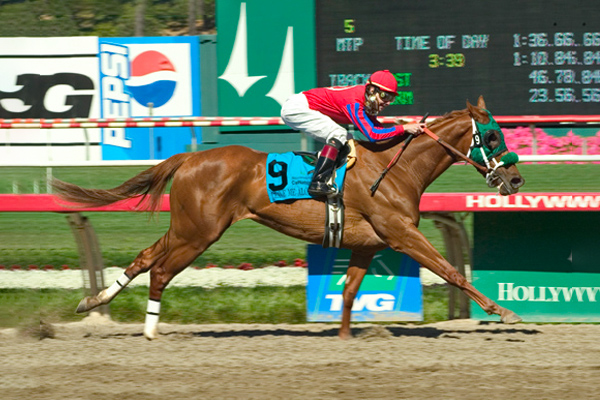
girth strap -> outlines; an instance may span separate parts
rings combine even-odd
[[[332,247],[339,248],[341,245],[343,237],[344,223],[344,210],[343,197],[341,193],[336,194],[338,195],[328,197],[325,203],[326,211],[326,217],[325,230],[322,247],[325,248]]]

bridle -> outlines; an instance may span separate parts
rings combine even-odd
[[[464,161],[468,162],[480,171],[484,173],[488,173],[489,169],[484,166],[479,164],[473,160],[467,155],[464,154],[451,145],[446,142],[434,133],[427,128],[424,128],[424,133],[436,141],[441,145],[451,152],[456,156]]]
[[[493,151],[489,156],[485,154],[483,141],[481,133],[478,128],[475,120],[471,117],[473,129],[473,136],[471,146],[468,153],[466,155],[442,139],[426,127],[422,130],[425,134],[437,142],[457,157],[472,165],[483,174],[485,174],[486,182],[489,187],[493,187],[498,186],[494,184],[499,178],[497,171],[499,167],[514,164],[518,161],[518,156],[514,153],[509,153],[503,156],[500,162],[496,162]],[[410,134],[407,138],[404,145],[402,146],[380,176],[371,187],[371,195],[374,195],[381,181],[392,166],[396,164],[401,154],[412,140],[414,135]],[[471,158],[472,150],[479,149],[483,158],[485,165],[480,164]],[[490,160],[495,164],[492,168]],[[499,187],[504,183],[500,183]]]

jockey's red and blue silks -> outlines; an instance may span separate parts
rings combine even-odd
[[[320,112],[328,116],[337,123],[342,124],[354,124],[366,139],[373,142],[387,139],[404,134],[404,127],[400,125],[385,127],[373,116],[369,116],[366,112],[364,106],[365,85],[358,85],[346,87],[329,87],[317,88],[302,92],[307,99],[310,109]]]

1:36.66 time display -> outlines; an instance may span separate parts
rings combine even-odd
[[[466,62],[464,54],[460,53],[449,53],[447,54],[429,54],[429,68],[449,67],[450,68],[464,67]]]

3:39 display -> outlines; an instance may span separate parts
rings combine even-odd
[[[464,67],[466,62],[464,54],[460,53],[450,53],[446,54],[429,54],[429,67],[432,68],[446,67],[453,68]]]

